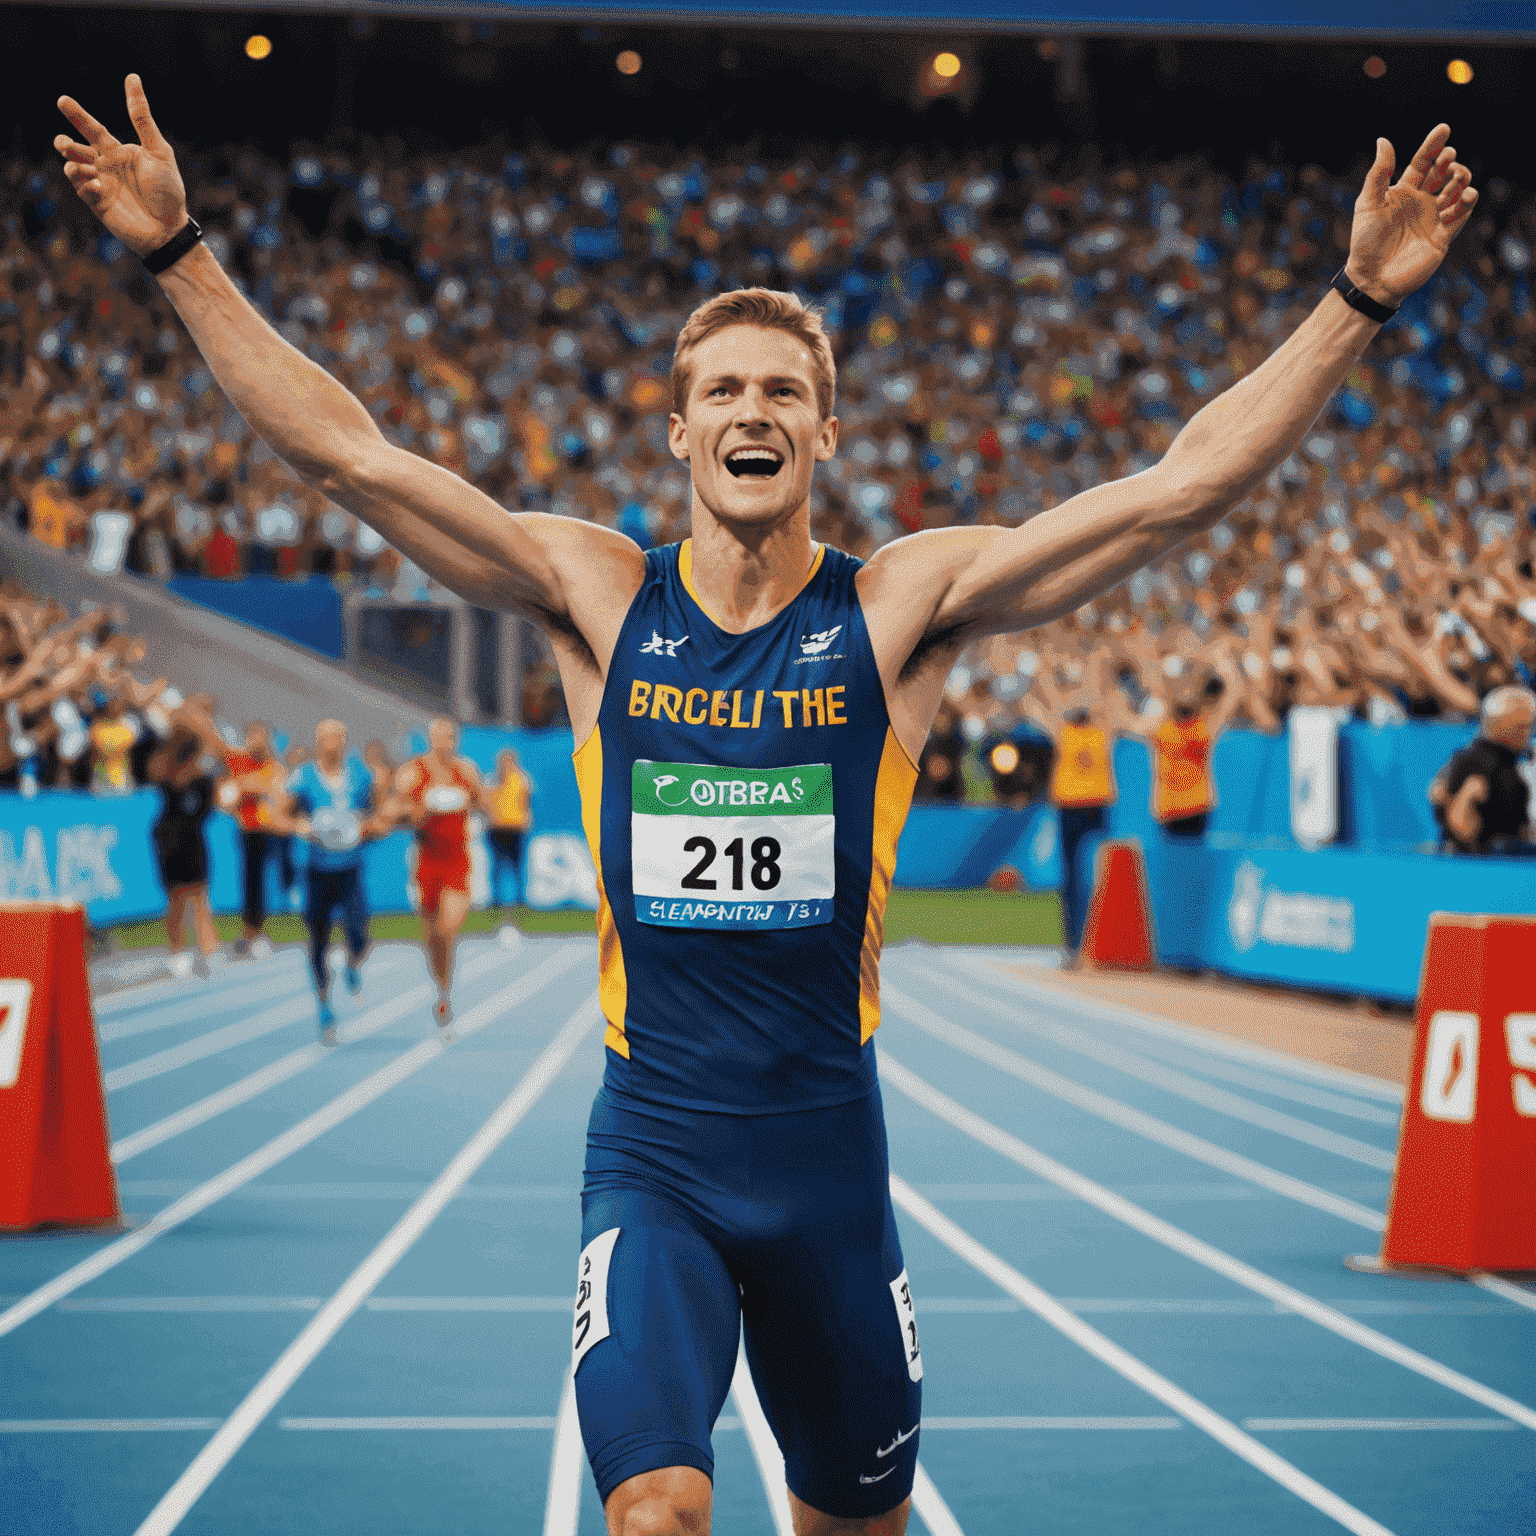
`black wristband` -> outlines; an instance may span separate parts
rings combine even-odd
[[[1356,287],[1348,277],[1345,269],[1341,268],[1329,285],[1352,307],[1377,323],[1385,323],[1397,313],[1397,307],[1384,305]]]
[[[151,274],[159,276],[203,239],[203,232],[195,220],[189,216],[183,228],[165,244],[141,258],[144,265]]]

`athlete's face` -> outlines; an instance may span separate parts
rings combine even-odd
[[[689,359],[691,378],[684,414],[670,416],[670,446],[675,457],[689,463],[695,500],[722,522],[744,527],[773,525],[798,511],[808,499],[815,462],[832,458],[837,444],[837,418],[820,418],[812,353],[805,343],[785,331],[738,324],[713,333],[697,346]]]

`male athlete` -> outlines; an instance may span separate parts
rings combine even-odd
[[[585,1442],[613,1536],[696,1536],[709,1528],[712,1425],[729,1387],[740,1328],[761,1401],[782,1447],[798,1536],[905,1531],[919,1435],[921,1358],[887,1186],[886,1147],[873,1053],[883,912],[918,756],[952,664],[969,641],[1050,621],[1209,527],[1289,454],[1396,303],[1433,273],[1476,199],[1439,126],[1393,187],[1393,149],[1382,139],[1356,208],[1347,275],[1270,359],[1198,413],[1152,470],[1090,491],[1015,528],[962,526],[901,538],[862,563],[811,541],[809,495],[814,467],[837,449],[832,352],[816,318],[790,296],[755,290],[718,296],[692,315],[675,347],[670,445],[692,475],[692,540],[652,552],[597,524],[548,515],[512,515],[444,469],[386,442],[363,405],[269,327],[195,238],[173,156],[131,75],[127,106],[141,143],[123,145],[68,97],[59,104],[83,140],[57,139],[72,184],[115,236],[148,259],[222,387],[256,431],[302,474],[469,601],[521,610],[551,636],[575,732],[585,828],[599,871],[600,998],[607,1021],[607,1070],[589,1128],[574,1378]]]
[[[399,768],[393,789],[408,822],[415,829],[418,856],[415,876],[420,898],[424,950],[439,993],[432,1012],[441,1037],[452,1039],[450,990],[456,939],[470,907],[469,813],[482,807],[482,786],[478,767],[457,753],[457,726],[447,718],[434,718],[429,725],[429,751]]]
[[[315,729],[315,757],[292,772],[285,782],[283,802],[273,813],[274,826],[309,841],[304,919],[310,938],[309,957],[317,995],[320,1037],[327,1047],[339,1043],[331,999],[328,948],[333,919],[339,912],[346,943],[348,989],[355,998],[362,991],[361,965],[369,944],[368,917],[362,866],[364,843],[389,831],[389,820],[375,809],[372,775],[357,755],[347,753],[347,730],[339,720],[322,720]]]

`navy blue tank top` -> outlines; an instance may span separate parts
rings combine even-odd
[[[854,583],[860,561],[822,545],[800,594],[768,623],[739,636],[720,629],[701,608],[691,583],[691,543],[649,551],[645,578],[629,609],[612,657],[596,728],[574,755],[587,837],[598,872],[601,1004],[607,1021],[607,1085],[637,1098],[689,1108],[744,1113],[800,1110],[851,1101],[868,1092],[876,1079],[870,1039],[880,1022],[878,964],[897,845],[917,773],[894,734]]]

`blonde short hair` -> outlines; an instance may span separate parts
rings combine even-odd
[[[795,294],[756,287],[719,294],[693,311],[678,336],[671,372],[672,408],[679,415],[683,414],[691,379],[688,359],[693,350],[709,336],[729,326],[742,324],[782,330],[803,341],[810,348],[818,409],[823,421],[831,417],[835,402],[835,365],[831,345],[823,327],[820,308],[805,305]]]

